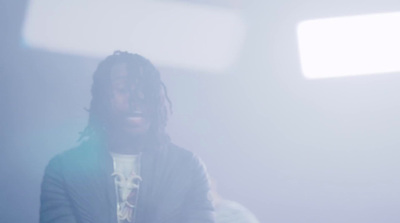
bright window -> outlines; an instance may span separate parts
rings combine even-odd
[[[228,68],[235,60],[239,53],[245,37],[245,25],[239,13],[235,11],[180,2],[174,2],[126,0],[71,0],[65,1],[43,0],[31,0],[29,6],[23,32],[23,39],[26,46],[57,52],[97,57],[101,58],[110,54],[115,50],[125,50],[141,54],[158,65],[216,72],[221,72]]]
[[[354,16],[323,19],[312,20],[301,22],[298,26],[298,40],[301,64],[303,73],[307,78],[325,78],[346,76],[384,73],[400,71],[400,13],[387,13],[383,14],[378,14]]]

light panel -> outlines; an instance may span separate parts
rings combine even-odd
[[[23,39],[27,46],[57,52],[98,57],[104,57],[111,54],[115,50],[123,50],[138,53],[148,58],[153,62],[160,65],[213,72],[223,72],[234,62],[239,53],[245,37],[245,25],[239,12],[220,8],[203,6],[178,2],[174,2],[122,0],[71,0],[65,1],[43,0],[31,0],[29,6],[23,31]]]
[[[303,73],[305,77],[313,79],[318,78],[325,78],[346,76],[384,73],[400,71],[400,13],[386,13],[384,14],[377,14],[343,17],[312,20],[301,22],[298,26],[297,32],[301,64]]]

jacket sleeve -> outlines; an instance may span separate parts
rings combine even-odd
[[[185,201],[185,214],[186,218],[184,223],[214,223],[214,209],[211,198],[209,178],[204,165],[196,156],[192,168],[192,178],[191,187]]]
[[[40,223],[77,223],[74,215],[72,206],[67,193],[65,189],[65,185],[63,179],[61,161],[61,156],[57,156],[49,162],[46,168],[41,187],[40,204]]]

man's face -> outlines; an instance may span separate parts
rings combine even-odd
[[[142,90],[136,81],[129,77],[127,67],[125,63],[116,63],[111,69],[111,114],[109,122],[111,126],[111,131],[116,131],[123,134],[127,133],[131,136],[139,136],[145,134],[149,130],[151,122],[150,118],[151,114],[149,107],[144,94]]]

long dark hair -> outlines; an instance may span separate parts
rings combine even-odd
[[[112,66],[117,63],[125,63],[127,67],[129,75],[139,82],[144,92],[155,112],[151,118],[151,126],[149,130],[149,139],[151,144],[157,144],[159,148],[164,146],[169,142],[169,138],[165,131],[169,111],[171,113],[172,104],[167,94],[167,90],[165,85],[160,78],[160,73],[150,61],[143,57],[137,54],[132,54],[127,52],[115,51],[113,55],[109,56],[99,64],[93,76],[93,82],[91,90],[92,98],[89,110],[89,119],[86,128],[81,132],[79,140],[95,136],[100,137],[105,133],[109,109],[111,106],[111,80],[110,76]]]

